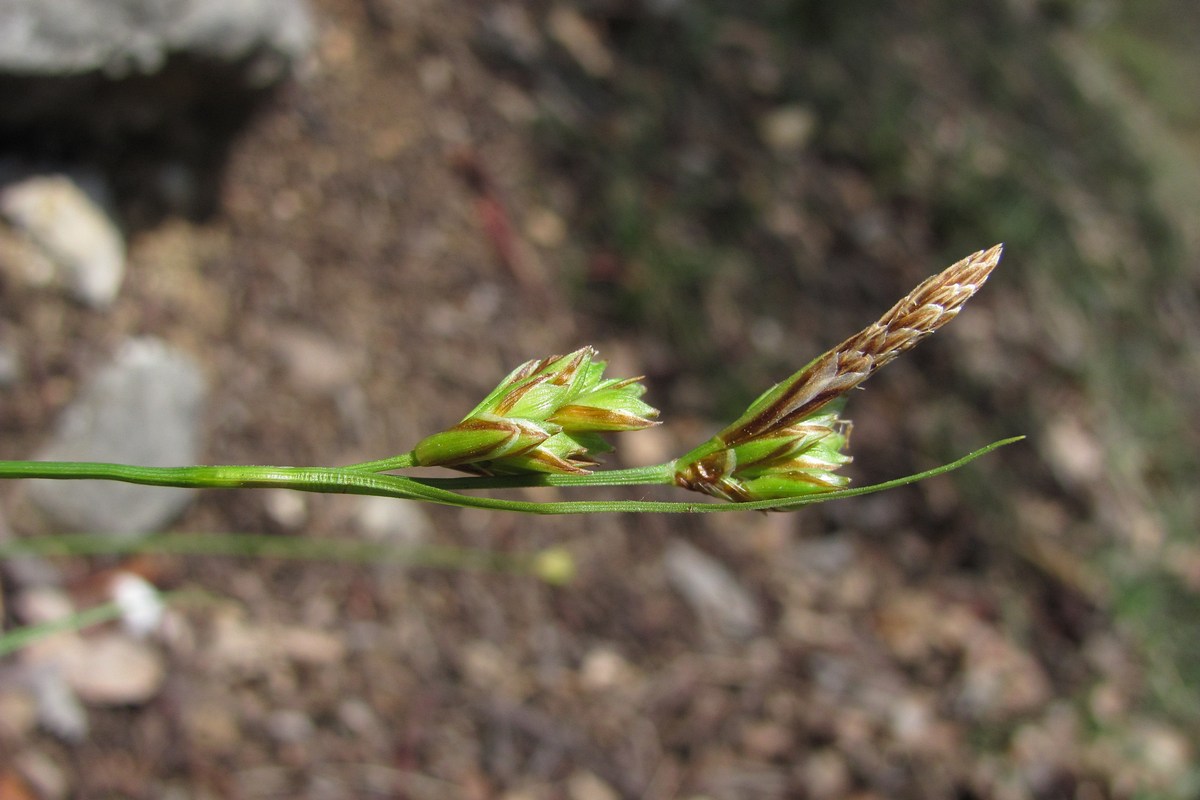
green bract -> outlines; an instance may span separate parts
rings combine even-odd
[[[636,430],[655,425],[658,411],[639,399],[646,391],[639,378],[605,380],[602,376],[606,363],[596,359],[596,351],[586,346],[569,354],[526,362],[507,376],[471,413],[455,426],[420,441],[413,452],[416,464],[423,466],[449,466],[484,474],[514,474],[537,472],[584,474],[595,462],[592,457],[612,449],[598,434],[603,432]]]
[[[0,461],[0,478],[97,479],[157,486],[229,488],[280,487],[313,492],[344,492],[418,500],[454,506],[548,514],[616,512],[709,512],[742,509],[793,509],[824,500],[868,494],[946,472],[1021,437],[999,441],[945,466],[879,484],[852,489],[838,470],[851,460],[845,453],[851,423],[837,416],[846,393],[954,318],[999,262],[1001,245],[975,253],[921,283],[878,319],[759,396],[737,420],[682,457],[647,466],[589,472],[596,456],[611,449],[600,434],[655,426],[658,412],[642,400],[641,378],[603,379],[604,363],[589,346],[565,355],[526,362],[511,373],[459,423],[420,441],[412,451],[342,467],[243,466],[148,467],[102,462]],[[469,495],[468,490],[536,487],[659,486],[673,484],[735,502],[726,504],[645,500],[527,501]],[[406,477],[390,473],[419,466],[449,466],[476,475],[450,478]]]
[[[849,477],[837,474],[837,470],[852,459],[843,452],[848,442],[850,423],[838,417],[836,411],[826,410],[789,425],[781,425],[733,443],[725,442],[720,435],[677,461],[675,481],[680,486],[732,501],[770,500],[844,488],[849,484]]]
[[[539,446],[554,433],[526,420],[507,419],[488,414],[482,414],[475,417],[469,417],[454,427],[423,439],[414,450],[417,463],[423,465],[453,466],[488,459],[521,455]]]

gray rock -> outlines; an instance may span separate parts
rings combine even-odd
[[[28,177],[0,188],[0,214],[31,241],[40,253],[53,265],[56,278],[77,301],[94,308],[108,308],[116,298],[124,276],[126,251],[124,238],[111,214],[112,201],[106,184],[99,175],[72,176],[57,174]]]
[[[14,348],[5,343],[0,343],[0,389],[16,385],[21,378],[22,368],[20,356]]]
[[[704,624],[710,625],[716,633],[734,640],[747,640],[757,634],[763,625],[756,601],[730,570],[717,560],[682,540],[673,540],[664,554],[664,564],[667,578]]]
[[[75,634],[57,655],[66,683],[80,700],[89,705],[104,706],[120,706],[143,703],[153,698],[160,690],[166,678],[166,664],[162,652],[150,643],[132,638],[125,632],[113,630],[91,635],[86,639]]]
[[[39,722],[47,731],[65,741],[72,743],[80,743],[86,738],[89,730],[88,714],[77,696],[57,669],[47,669],[43,668],[34,670],[31,674]]]
[[[520,2],[496,2],[480,15],[478,42],[484,52],[507,63],[531,66],[542,56],[545,49],[544,40],[529,10]]]
[[[213,202],[216,188],[204,179],[218,172],[234,134],[243,126],[271,89],[286,80],[311,48],[315,29],[305,0],[0,0],[0,98],[0,135],[37,157],[59,157],[64,151],[84,160],[103,161],[117,180],[118,193],[155,203],[147,194],[166,194],[178,188],[170,173],[172,165],[187,164],[186,183],[199,185],[202,194],[188,213],[204,210]],[[156,181],[172,184],[155,188]]]
[[[357,508],[355,514],[356,527],[371,541],[414,547],[428,543],[434,531],[433,522],[420,503],[414,501],[375,496],[362,496],[354,498]]]
[[[0,8],[0,71],[22,74],[62,75],[95,72],[111,78],[158,73],[175,54],[226,62],[249,60],[250,78],[260,86],[276,81],[306,52],[312,37],[312,24],[306,5],[298,0],[53,0],[7,0]]]
[[[194,464],[199,457],[200,415],[206,393],[206,382],[194,361],[157,339],[133,339],[124,344],[112,362],[94,377],[63,415],[53,441],[36,457],[43,460],[78,461],[104,461],[151,466],[176,466]],[[180,513],[190,500],[192,490],[95,481],[33,481],[30,488],[32,500],[59,524],[69,528],[135,536],[159,529]]]

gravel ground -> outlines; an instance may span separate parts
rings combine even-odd
[[[172,606],[160,631],[143,641],[106,626],[32,647],[0,663],[0,798],[219,797],[572,798],[1123,798],[1175,791],[1191,767],[1187,735],[1145,704],[1144,662],[1106,609],[1106,591],[1079,557],[1110,481],[1080,393],[1051,352],[1031,346],[1031,302],[1004,265],[957,322],[872,382],[852,402],[856,481],[889,478],[1013,433],[1001,411],[1056,395],[1079,415],[1059,418],[1050,436],[962,482],[943,477],[908,489],[789,514],[543,518],[257,491],[201,493],[177,524],[177,530],[463,546],[504,554],[567,547],[578,573],[566,587],[497,572],[286,560],[153,556],[54,560],[48,582],[4,565],[9,622],[41,604],[98,602],[117,573],[130,571],[165,589],[201,589],[211,599]],[[42,443],[83,380],[128,336],[155,335],[195,357],[214,388],[204,416],[206,463],[338,464],[383,457],[460,418],[516,363],[593,343],[618,375],[644,374],[667,425],[620,440],[614,466],[665,460],[711,434],[734,406],[873,319],[920,279],[946,266],[936,201],[878,187],[877,170],[826,145],[854,120],[786,96],[791,62],[768,58],[769,30],[756,22],[727,22],[706,80],[679,95],[633,41],[673,5],[320,0],[311,62],[232,145],[212,216],[145,220],[130,233],[128,275],[113,307],[97,311],[4,273],[0,334],[23,368],[0,392],[0,457],[24,458]],[[945,76],[912,106],[934,112],[980,79],[945,71],[946,50],[902,29],[891,44],[921,74]],[[643,183],[637,131],[655,111],[604,103],[642,88],[682,116]],[[18,486],[2,486],[7,525],[25,536],[45,529]],[[702,288],[678,278],[660,243],[701,258]],[[927,124],[948,149],[975,123],[946,114]],[[746,214],[757,234],[738,241],[724,226]],[[744,89],[744,104],[729,105],[721,76]],[[76,658],[65,684],[38,677]],[[626,164],[617,149],[588,149],[596,139],[630,144]],[[966,159],[1014,157],[962,145]],[[949,180],[933,165],[927,184]]]

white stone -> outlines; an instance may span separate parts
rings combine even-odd
[[[142,638],[153,632],[161,623],[165,609],[165,605],[158,590],[142,577],[133,573],[122,571],[113,579],[111,590],[114,601],[120,609],[122,622],[127,632],[136,637]]]
[[[758,607],[751,596],[728,569],[715,559],[680,539],[671,543],[663,557],[668,579],[701,620],[713,624],[718,632],[733,639],[743,640],[751,638],[761,627],[761,618]]]
[[[159,70],[174,53],[189,53],[198,61],[218,59],[235,62],[254,55],[253,74],[268,78],[285,64],[302,56],[312,39],[312,22],[306,4],[297,0],[174,0],[148,3],[140,0],[6,0],[0,6],[0,67],[14,72],[49,75],[100,72],[116,78],[131,74],[148,74]]]
[[[816,126],[816,118],[813,112],[806,107],[793,105],[780,107],[766,114],[762,119],[760,124],[762,137],[770,148],[778,154],[791,154],[802,150],[811,138]]]
[[[355,514],[356,527],[371,541],[396,544],[402,546],[416,546],[426,543],[434,531],[433,523],[419,502],[378,496],[361,496],[356,498],[357,510]]]
[[[155,696],[165,680],[166,670],[162,654],[152,645],[133,639],[122,633],[114,632],[80,638],[78,645],[63,661],[64,676],[67,683],[84,702],[96,705],[123,705],[143,703]]]
[[[75,178],[62,174],[30,177],[0,189],[0,214],[29,238],[54,266],[57,277],[74,299],[93,308],[107,308],[117,297],[125,272],[126,249],[123,235],[108,211],[111,205],[106,186],[98,177]]]
[[[205,378],[191,359],[158,340],[146,338],[126,341],[111,363],[98,372],[64,413],[52,441],[36,456],[39,460],[112,462],[149,466],[182,466],[196,463],[199,455],[200,417],[206,391]],[[30,495],[35,503],[62,526],[80,531],[98,531],[133,536],[155,531],[173,519],[191,499],[191,489],[154,487],[102,481],[37,481],[30,483]]]

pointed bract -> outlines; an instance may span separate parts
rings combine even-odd
[[[1002,244],[976,252],[920,284],[875,322],[811,362],[788,379],[765,393],[738,419],[717,436],[728,445],[756,437],[771,429],[807,417],[866,380],[877,370],[911,348],[954,318],[965,304],[984,283],[1001,258]]]
[[[742,416],[711,439],[677,461],[675,481],[680,486],[735,501],[783,498],[846,487],[849,479],[834,473],[851,459],[844,453],[851,424],[828,411],[829,405],[869,378],[873,373],[953,319],[984,282],[1001,259],[1002,244],[975,253],[921,283],[876,322],[841,343],[756,399]]]
[[[732,446],[718,447],[699,457],[681,459],[676,468],[675,483],[683,487],[735,502],[784,498],[845,487],[850,482],[847,477],[835,473],[852,459],[843,452],[848,443],[850,424],[833,413],[821,413],[797,423]]]
[[[585,347],[570,354],[528,361],[509,374],[463,421],[449,429],[422,440],[414,450],[415,461],[424,466],[440,465],[489,474],[515,474],[531,472],[585,473],[595,462],[592,457],[612,449],[597,433],[601,432],[635,430],[654,425],[658,411],[639,399],[646,389],[637,379],[602,379],[605,363],[597,359],[593,348]]]
[[[451,466],[518,456],[536,448],[556,433],[560,428],[555,424],[548,429],[525,420],[499,418],[491,415],[482,415],[464,421],[446,430],[423,439],[413,450],[417,466]]]

